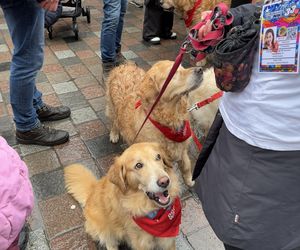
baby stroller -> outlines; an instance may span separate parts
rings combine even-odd
[[[82,0],[66,0],[68,1],[61,0],[59,2],[57,10],[54,12],[46,11],[45,14],[45,27],[48,31],[49,40],[53,38],[53,24],[60,18],[72,18],[72,29],[75,35],[75,39],[78,40],[79,36],[78,35],[79,31],[77,21],[76,23],[76,18],[80,16],[80,15],[88,17],[87,18],[87,22],[89,23],[91,22],[90,11],[89,7],[84,8],[82,5]]]

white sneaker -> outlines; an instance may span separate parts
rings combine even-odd
[[[160,38],[159,37],[155,37],[149,40],[149,42],[153,45],[154,45],[160,44]]]
[[[176,39],[177,38],[177,34],[174,32],[173,31],[170,37],[170,39]]]

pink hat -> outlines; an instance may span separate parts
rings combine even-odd
[[[8,145],[4,138],[0,136],[0,226],[0,250],[6,250],[16,238],[20,232],[24,224],[26,217],[30,215],[33,207],[33,196],[32,187],[28,175],[28,170],[26,165],[20,158],[16,151]]]

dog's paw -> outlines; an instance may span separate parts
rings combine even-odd
[[[119,140],[119,134],[117,134],[110,132],[110,142],[115,143],[117,143]]]

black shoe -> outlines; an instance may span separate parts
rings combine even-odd
[[[105,82],[108,77],[111,70],[117,66],[116,62],[102,62],[102,70],[103,70],[102,74],[102,78],[104,82]]]
[[[38,115],[38,119],[41,121],[54,121],[64,119],[70,116],[71,112],[69,107],[65,106],[56,107],[52,107],[48,105],[45,104],[45,105],[36,111]]]
[[[19,143],[24,144],[33,144],[45,146],[52,146],[61,144],[67,142],[69,139],[69,133],[65,131],[48,128],[41,124],[40,126],[29,131],[24,132],[18,131],[16,131],[16,139]]]
[[[118,66],[126,63],[127,59],[123,56],[121,52],[120,52],[116,54],[116,58],[115,65]]]
[[[171,34],[167,36],[162,36],[163,39],[168,39],[175,40],[177,38],[177,34],[175,32],[171,32]]]

